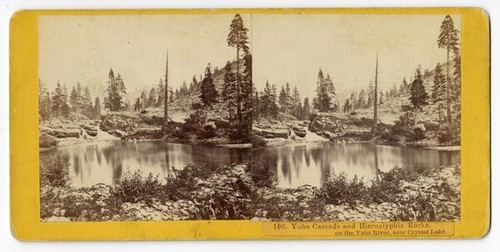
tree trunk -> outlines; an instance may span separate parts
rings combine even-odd
[[[239,123],[241,123],[241,118],[242,120],[241,113],[241,106],[240,87],[240,82],[239,63],[239,52],[240,48],[238,44],[236,47],[237,48],[236,61],[236,84],[237,108],[237,115]]]
[[[447,118],[448,130],[451,131],[451,120],[452,122],[451,113],[451,107],[450,92],[450,88],[451,82],[450,84],[449,67],[449,56],[450,50],[448,46],[447,53],[447,80],[446,93],[447,111]]]
[[[375,131],[377,123],[377,109],[378,95],[377,97],[378,89],[378,54],[377,52],[376,65],[375,81],[374,94],[374,112],[373,127],[373,131]]]
[[[167,52],[166,62],[165,77],[165,81],[164,100],[164,124],[166,125],[168,122],[168,105],[169,101],[168,96],[168,50]]]

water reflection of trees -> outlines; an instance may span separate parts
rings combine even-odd
[[[349,178],[355,175],[368,181],[377,177],[381,172],[385,172],[397,166],[402,167],[415,167],[426,168],[453,164],[459,162],[459,153],[453,152],[439,152],[434,150],[430,150],[406,147],[383,146],[368,144],[335,144],[327,143],[325,144],[310,144],[302,146],[284,146],[257,150],[253,158],[256,162],[261,163],[266,159],[266,167],[270,167],[276,175],[284,176],[281,178],[277,178],[282,187],[287,187],[309,183],[316,181],[320,181],[320,185],[326,181],[331,173],[345,173]],[[313,180],[311,176],[318,176]]]
[[[86,185],[89,183],[84,180],[116,183],[120,181],[126,172],[133,172],[140,169],[145,175],[152,173],[161,177],[165,177],[172,173],[172,169],[181,169],[190,164],[203,165],[209,168],[234,163],[242,163],[250,159],[248,149],[230,149],[226,148],[188,145],[157,142],[116,142],[112,143],[106,142],[87,145],[72,146],[62,149],[64,156],[71,159],[70,168],[73,172],[73,180],[78,180],[77,184]],[[98,176],[109,176],[106,178],[101,178]],[[98,171],[92,175],[92,170]]]
[[[221,165],[235,163],[243,163],[250,160],[251,169],[269,169],[284,187],[298,186],[303,183],[307,183],[319,186],[325,182],[330,174],[343,172],[350,176],[357,175],[368,180],[374,178],[376,174],[387,171],[396,166],[412,167],[422,169],[460,163],[460,153],[406,147],[380,146],[368,144],[309,144],[301,146],[284,146],[251,150],[165,143],[161,142],[121,142],[115,143],[104,142],[93,144],[60,148],[64,158],[71,164],[70,168],[76,184],[89,185],[89,181],[93,182],[116,183],[121,180],[126,171],[141,170],[146,173],[152,172],[156,175],[167,176],[172,173],[172,169],[181,169],[189,164],[203,165],[209,169]],[[52,155],[50,150],[40,154],[47,155]]]

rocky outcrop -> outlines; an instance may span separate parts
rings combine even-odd
[[[259,136],[269,139],[276,138],[282,138],[286,139],[288,138],[290,134],[290,130],[282,129],[262,129],[255,126],[252,128],[254,133]]]
[[[303,127],[294,126],[292,129],[297,136],[302,138],[306,136],[307,132],[305,128]]]
[[[129,134],[135,131],[138,125],[138,118],[135,114],[129,113],[109,113],[108,115],[104,116],[100,125],[100,129],[114,135],[120,136],[124,133]]]
[[[66,120],[51,120],[53,121],[43,123],[40,127],[40,132],[60,139],[69,138],[79,138],[86,135],[93,137],[97,136],[98,132],[99,121],[91,120],[83,120],[77,123],[72,121]]]
[[[100,125],[100,129],[107,132],[112,135],[122,138],[162,138],[162,130],[163,118],[158,117],[154,115],[149,115],[146,113],[140,114],[129,112],[117,112],[115,113],[109,113],[108,115],[104,116]]]
[[[345,129],[345,127],[343,121],[345,121],[336,116],[332,114],[326,113],[319,113],[315,116],[314,116],[309,125],[309,130],[313,132],[329,132],[335,134],[343,133]]]
[[[354,116],[337,113],[316,113],[313,117],[309,126],[309,130],[331,140],[332,141],[344,140],[365,141],[371,137],[372,120],[367,118],[358,118]]]
[[[81,129],[77,128],[62,128],[56,129],[48,127],[40,127],[41,132],[42,132],[55,137],[58,138],[79,138],[81,133],[82,133]]]
[[[304,138],[307,134],[307,128],[310,122],[306,120],[304,121],[295,119],[291,120],[290,119],[285,121],[273,120],[262,120],[254,123],[252,128],[255,135],[262,137],[265,139],[288,139],[292,141],[296,140],[300,140],[300,138]]]

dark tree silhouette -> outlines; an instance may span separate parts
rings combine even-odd
[[[447,117],[448,127],[451,131],[452,116],[451,118],[451,87],[450,68],[449,70],[450,64],[450,52],[457,51],[458,49],[458,30],[454,26],[451,16],[447,15],[443,21],[441,25],[441,29],[438,38],[437,42],[439,48],[444,48],[447,52],[447,62],[446,81],[447,85],[446,86],[446,93]]]
[[[410,90],[410,101],[413,106],[415,110],[420,110],[423,106],[428,104],[428,96],[426,92],[425,88],[423,84],[420,68],[417,68],[416,72],[415,73],[415,77],[411,85]]]
[[[211,69],[210,68],[210,64],[208,64],[205,71],[205,75],[202,81],[200,98],[203,105],[207,107],[212,105],[216,100],[217,96],[217,92],[214,85],[212,77]]]

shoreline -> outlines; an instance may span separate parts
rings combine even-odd
[[[323,140],[318,140],[310,141],[302,139],[298,140],[292,140],[281,138],[275,138],[270,141],[266,139],[266,146],[253,147],[251,143],[228,143],[212,144],[201,142],[183,141],[171,139],[153,138],[131,139],[121,139],[117,137],[114,139],[85,139],[85,140],[74,138],[63,138],[61,139],[57,138],[58,144],[56,147],[44,148],[40,147],[38,151],[42,152],[54,149],[89,144],[103,142],[159,142],[177,144],[196,145],[227,148],[242,149],[255,148],[253,149],[262,148],[268,148],[288,146],[301,146],[309,144],[315,144],[328,143],[340,145],[353,144],[366,144],[383,146],[402,147],[409,147],[419,149],[424,149],[442,151],[460,151],[462,146],[417,146],[405,144],[396,144],[379,142],[369,141],[348,141],[344,142],[332,141],[326,138]]]

